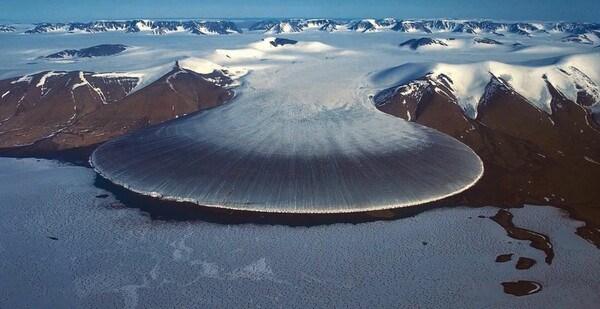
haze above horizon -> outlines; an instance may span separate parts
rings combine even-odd
[[[88,21],[100,19],[163,18],[256,18],[338,18],[342,19],[363,18],[439,18],[561,21],[598,22],[597,13],[600,9],[600,2],[582,0],[560,1],[534,0],[525,1],[517,0],[492,1],[486,0],[477,1],[469,0],[430,0],[425,3],[415,0],[380,1],[375,4],[353,0],[345,1],[341,0],[325,1],[320,0],[284,1],[270,0],[240,1],[207,1],[179,0],[172,2],[152,0],[127,2],[119,0],[90,1],[74,0],[49,1],[33,0],[27,1],[5,0],[0,3],[0,21],[29,22]]]

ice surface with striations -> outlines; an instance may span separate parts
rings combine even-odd
[[[220,50],[206,57],[234,68],[238,62],[247,65],[251,72],[246,76],[235,100],[226,105],[134,133],[104,144],[94,152],[91,161],[98,173],[114,182],[135,191],[172,200],[187,201],[207,206],[270,212],[316,213],[352,212],[415,205],[452,195],[473,185],[483,173],[482,163],[471,149],[457,141],[436,131],[383,114],[374,109],[367,93],[370,89],[366,79],[347,74],[347,70],[331,71],[325,84],[317,82],[324,77],[320,68],[325,65],[348,66],[353,57],[340,57],[338,61],[324,58],[313,50],[326,48],[320,43],[306,42],[286,46],[283,50],[273,47],[266,41],[237,50]],[[261,60],[247,56],[256,54],[268,59],[303,62],[302,65],[263,65]],[[342,50],[327,47],[332,56],[343,54]]]

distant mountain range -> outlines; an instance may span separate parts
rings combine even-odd
[[[511,34],[529,36],[541,33],[563,33],[575,35],[600,35],[600,23],[546,22],[537,23],[523,22],[499,22],[487,20],[465,20],[423,19],[405,20],[390,18],[383,19],[366,19],[347,21],[328,19],[271,19],[259,21],[249,26],[248,31],[260,31],[273,34],[302,32],[308,30],[312,30],[332,32],[339,31],[373,32],[385,30],[403,32],[415,32],[428,33],[445,32],[479,34],[494,34],[500,36]],[[153,34],[167,34],[173,32],[187,32],[198,35],[242,33],[241,28],[235,23],[231,21],[202,21],[198,20],[178,21],[148,20],[128,20],[126,21],[105,21],[57,23],[39,23],[24,32],[28,34],[35,34],[51,32],[81,32],[94,33],[112,31],[124,31],[130,33],[147,32]],[[0,25],[0,32],[12,32],[16,31],[15,27],[8,25]]]
[[[112,31],[124,31],[130,33],[135,33],[145,31],[155,34],[166,34],[172,32],[187,32],[198,35],[242,33],[235,23],[228,21],[165,21],[143,20],[131,20],[129,21],[97,21],[85,23],[78,22],[66,23],[44,23],[36,24],[34,28],[25,31],[26,34],[35,34],[60,31],[67,32],[81,32],[94,33]]]
[[[12,32],[16,31],[15,27],[7,25],[0,25],[0,32]]]

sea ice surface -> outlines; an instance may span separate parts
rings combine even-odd
[[[521,307],[542,308],[562,306],[593,307],[600,301],[600,291],[597,248],[573,233],[582,223],[570,219],[560,210],[551,207],[531,206],[513,210],[515,225],[548,235],[554,247],[555,257],[551,265],[544,263],[544,253],[529,246],[529,242],[510,239],[501,227],[488,218],[498,211],[493,207],[469,208],[460,207],[431,210],[412,217],[398,220],[356,224],[338,224],[304,227],[247,224],[226,225],[196,221],[164,221],[151,219],[137,209],[121,207],[111,194],[102,200],[94,196],[108,193],[93,186],[96,175],[91,169],[44,160],[0,158],[0,186],[3,190],[0,212],[0,307],[116,307],[133,308],[156,307],[378,307]],[[543,291],[526,297],[516,297],[502,293],[501,281],[531,280],[542,284]],[[519,255],[535,259],[539,262],[529,270],[516,270],[514,262]],[[494,263],[496,255],[514,253],[513,263]]]

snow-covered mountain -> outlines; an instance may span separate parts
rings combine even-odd
[[[16,30],[15,27],[7,25],[0,25],[0,32],[14,32]]]
[[[395,24],[391,29],[395,31],[406,32],[418,32],[431,33],[430,27],[428,27],[426,22],[418,21],[399,21],[395,23]]]
[[[370,32],[379,30],[381,27],[377,22],[376,20],[368,19],[365,20],[355,21],[347,25],[347,29],[359,32]]]
[[[313,29],[317,29],[323,31],[329,31],[329,32],[333,31],[338,30],[338,27],[343,25],[344,23],[335,20],[329,19],[308,19],[310,20],[306,20],[306,27],[304,28]]]
[[[131,20],[129,21],[97,21],[85,23],[78,22],[66,23],[46,23],[36,24],[34,28],[24,31],[28,34],[36,34],[50,32],[79,32],[94,33],[112,31],[124,31],[130,33],[145,32],[149,32],[153,34],[165,34],[173,32],[187,32],[200,35],[213,34],[221,34],[242,33],[235,23],[228,21],[170,21],[138,20]]]
[[[268,31],[280,22],[273,20],[264,20],[255,23],[249,27],[249,30],[252,31]]]
[[[578,34],[593,33],[600,30],[600,23],[579,23],[557,22],[536,23],[518,22],[499,22],[487,20],[448,20],[444,19],[408,20],[402,20],[391,18],[383,19],[364,19],[348,21],[339,21],[328,19],[293,19],[279,20],[275,19],[260,21],[249,27],[250,31],[263,31],[269,33],[290,33],[311,30],[331,31],[346,30],[362,32],[373,32],[385,30],[404,32],[415,32],[426,33],[447,32],[477,34],[493,34],[499,36],[504,36],[508,34],[527,36],[552,32],[553,33]]]
[[[375,103],[379,105],[384,104],[389,96],[393,94],[408,98],[416,96],[421,97],[427,92],[434,92],[443,95],[450,101],[458,105],[467,117],[476,119],[481,106],[485,105],[489,100],[491,90],[501,88],[507,89],[538,110],[550,115],[553,113],[552,103],[557,99],[564,99],[578,104],[589,111],[592,116],[600,105],[600,87],[598,73],[600,69],[600,54],[595,54],[566,56],[545,65],[517,65],[491,61],[463,64],[448,64],[444,63],[430,64],[408,64],[386,72],[402,76],[399,86],[388,89],[375,98]]]
[[[329,19],[286,19],[284,20],[266,20],[258,22],[249,27],[249,31],[262,31],[269,34],[290,33],[301,32],[307,30],[336,31],[343,23],[341,22]]]
[[[546,22],[539,23],[523,22],[500,22],[488,20],[418,19],[403,19],[386,18],[382,19],[362,19],[347,21],[328,19],[269,19],[256,22],[248,27],[248,31],[261,31],[269,34],[294,33],[310,30],[333,32],[340,31],[374,32],[381,31],[393,31],[424,34],[446,32],[476,34],[491,34],[499,36],[516,35],[528,37],[548,33],[571,35],[599,36],[600,30],[600,23]],[[188,32],[194,34],[221,34],[242,33],[241,29],[234,21],[205,21],[197,20],[179,21],[145,20],[79,22],[59,23],[39,23],[24,32],[28,34],[34,34],[50,32],[94,33],[110,31],[124,31],[130,33],[137,33],[166,34],[174,32]],[[15,31],[15,27],[8,25],[0,25],[0,32],[10,32]]]
[[[232,98],[233,92],[227,88],[235,86],[236,72],[224,67],[197,58],[185,58],[174,64],[135,72],[117,72],[101,73],[82,71],[45,71],[4,80],[0,80],[0,128],[2,137],[0,148],[9,147],[30,147],[25,151],[40,152],[59,150],[95,144],[137,129],[155,124],[220,104]]]
[[[599,60],[598,53],[561,57],[544,62],[540,61],[512,64],[490,61],[462,64],[445,64],[413,63],[382,71],[375,75],[376,80],[383,81],[385,77],[404,76],[400,84],[376,93],[373,99],[378,109],[384,112],[443,132],[466,144],[484,161],[485,171],[484,175],[475,186],[464,194],[466,199],[481,203],[483,197],[503,205],[537,200],[541,203],[554,203],[558,205],[572,205],[574,200],[598,200],[597,179],[599,173],[600,136],[598,132],[600,97]]]
[[[565,42],[570,42],[584,44],[593,45],[600,37],[597,33],[595,35],[587,34],[572,34],[566,37],[561,41]]]
[[[426,46],[441,46],[446,47],[449,45],[443,41],[443,40],[431,38],[423,38],[415,39],[411,39],[404,42],[399,45],[402,47],[408,47],[413,50],[416,50],[421,47]]]

